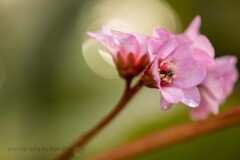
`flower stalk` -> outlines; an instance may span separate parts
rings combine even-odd
[[[125,90],[122,97],[119,102],[113,110],[101,121],[93,128],[89,131],[83,135],[74,143],[69,147],[69,149],[64,151],[53,160],[67,160],[74,156],[75,153],[77,152],[93,138],[98,132],[109,124],[125,107],[126,105],[130,100],[137,92],[143,86],[142,81],[140,81],[133,87],[131,87],[131,85],[132,79],[126,79],[126,85]]]

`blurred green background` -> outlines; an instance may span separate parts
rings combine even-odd
[[[114,69],[98,52],[101,47],[95,42],[88,39],[85,32],[97,30],[101,24],[108,23],[114,27],[126,30],[131,30],[146,34],[151,34],[153,27],[159,25],[173,32],[181,32],[198,13],[202,18],[201,32],[209,37],[216,50],[216,57],[231,54],[236,55],[240,60],[240,0],[234,0],[191,0],[101,0],[12,0],[0,0],[0,143],[0,159],[9,160],[37,160],[50,159],[64,148],[93,126],[105,115],[109,112],[118,100],[123,90],[123,81],[118,78]],[[76,155],[75,159],[84,159],[107,149],[170,126],[190,121],[187,108],[179,105],[166,112],[160,112],[158,91],[143,88],[129,104],[127,108],[106,128],[87,145],[80,153]],[[200,138],[146,154],[135,158],[138,159],[158,159],[171,160],[178,159],[193,160],[212,159],[223,160],[227,159],[240,160],[239,148],[240,144],[240,126],[224,131],[204,136]],[[221,108],[222,111],[239,104],[240,84],[238,80],[233,93]],[[29,147],[29,151],[23,152],[22,147]],[[49,150],[41,150],[45,147]]]

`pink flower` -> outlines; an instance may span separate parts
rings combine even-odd
[[[200,96],[198,88],[196,86],[202,82],[205,77],[206,73],[205,67],[199,62],[193,59],[193,50],[190,42],[186,42],[179,45],[175,38],[171,38],[161,43],[156,43],[150,44],[150,52],[154,53],[154,60],[142,74],[142,79],[144,83],[147,87],[158,88],[160,92],[161,96],[161,103],[160,105],[162,110],[169,109],[174,103],[182,102],[188,106],[193,107],[197,107],[200,102]]]
[[[190,111],[192,119],[196,120],[199,119],[203,119],[207,118],[210,113],[218,114],[219,110],[219,104],[223,103],[228,95],[232,92],[234,83],[236,82],[238,75],[237,70],[235,66],[237,61],[236,57],[232,56],[227,56],[214,60],[214,49],[207,37],[199,33],[200,23],[201,25],[201,20],[200,16],[196,16],[184,33],[188,38],[192,41],[194,50],[194,58],[202,63],[206,65],[207,71],[207,75],[205,81],[198,86],[200,92],[201,98],[201,102],[199,106],[195,108]]]
[[[221,104],[225,101],[226,97],[230,95],[233,89],[234,84],[236,81],[238,77],[238,73],[236,68],[237,58],[233,56],[223,56],[225,57],[217,58],[214,63],[215,64],[208,65],[207,68],[207,76],[204,82],[198,86],[199,90],[200,90],[201,100],[199,107],[190,110],[190,113],[193,120],[204,119],[208,117],[208,116],[211,112],[214,114],[218,114],[219,110],[219,104]]]
[[[94,33],[90,32],[86,33],[91,37],[95,39],[105,46],[111,53],[116,66],[120,76],[127,79],[130,79],[142,72],[144,69],[149,63],[149,57],[147,47],[148,43],[147,42],[150,37],[142,36],[143,35],[125,33],[118,31],[112,30],[108,28],[104,25],[99,32]]]

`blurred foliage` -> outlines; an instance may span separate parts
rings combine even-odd
[[[0,0],[0,62],[5,65],[6,75],[0,75],[0,79],[6,79],[0,90],[0,139],[1,143],[0,148],[1,159],[13,160],[18,159],[26,160],[49,159],[58,152],[10,152],[7,148],[20,146],[37,147],[66,146],[74,140],[82,133],[89,129],[106,114],[110,111],[120,96],[123,89],[123,82],[119,79],[105,79],[92,72],[84,61],[81,49],[82,43],[86,38],[85,32],[91,23],[93,6],[100,1],[74,0],[24,0],[20,1],[14,0]],[[158,91],[145,89],[140,92],[119,117],[94,139],[79,155],[76,159],[84,159],[88,156],[152,132],[177,124],[189,121],[186,107],[177,106],[166,112],[161,112],[159,108],[159,98]],[[167,1],[178,15],[184,29],[196,14],[202,15],[202,26],[201,31],[209,37],[216,49],[216,56],[235,54],[240,60],[240,19],[239,0],[213,0],[209,1],[205,0],[169,0]],[[239,148],[239,140],[240,128],[232,129],[206,136],[159,151],[148,153],[135,159],[174,159],[178,158],[191,159],[240,159]],[[239,103],[239,80],[234,93],[222,108],[224,110]]]

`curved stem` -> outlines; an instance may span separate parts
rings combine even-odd
[[[239,126],[240,124],[240,106],[213,117],[203,121],[191,122],[186,124],[178,125],[168,129],[151,134],[136,140],[123,145],[105,152],[91,159],[94,160],[111,160],[130,159],[130,158],[147,152],[166,147],[170,145],[173,145],[177,143],[192,139],[200,136],[232,127]]]
[[[129,101],[135,94],[143,85],[141,81],[140,81],[132,88],[130,87],[131,83],[131,79],[127,80],[126,81],[126,85],[125,90],[122,97],[114,109],[101,121],[93,128],[88,132],[80,137],[75,143],[70,146],[68,150],[66,150],[59,155],[59,156],[54,159],[56,160],[67,160],[69,159],[80,149],[88,142],[103,128],[107,125],[124,109],[126,105]]]

